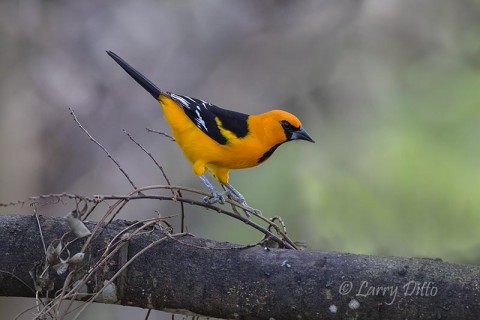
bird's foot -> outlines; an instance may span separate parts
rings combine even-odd
[[[216,190],[212,190],[212,195],[210,196],[206,196],[203,198],[203,202],[207,204],[213,204],[217,203],[224,204],[225,202],[225,192],[220,192]]]
[[[202,181],[208,188],[212,193],[212,195],[211,196],[207,196],[203,198],[203,202],[207,204],[213,204],[217,203],[224,204],[225,202],[225,192],[220,192],[217,190],[215,188],[210,182],[206,176],[202,175],[200,176],[199,176]]]
[[[249,217],[251,216],[250,215],[248,211],[251,211],[255,213],[255,214],[262,215],[261,211],[250,206],[247,203],[244,196],[230,184],[225,184],[225,186],[228,190],[226,192],[228,197],[242,206],[243,208],[248,210],[247,212],[245,209],[245,214]]]
[[[261,211],[253,208],[249,206],[246,202],[245,197],[231,185],[229,183],[223,184],[225,191],[220,193],[210,182],[205,175],[200,175],[199,177],[202,181],[208,188],[212,194],[211,196],[207,196],[203,198],[203,202],[207,204],[213,204],[217,203],[224,204],[227,197],[236,202],[243,208],[246,215],[250,217],[250,211],[258,215],[262,215]]]

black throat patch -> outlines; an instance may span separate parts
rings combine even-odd
[[[263,162],[269,158],[274,152],[282,143],[278,143],[272,147],[259,158],[257,162],[259,164]]]

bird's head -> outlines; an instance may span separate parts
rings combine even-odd
[[[294,140],[305,140],[314,143],[314,140],[311,138],[303,127],[299,119],[294,115],[288,112],[281,110],[273,110],[266,113],[267,117],[269,120],[271,128],[271,132],[276,135],[277,135],[280,143],[289,141]]]

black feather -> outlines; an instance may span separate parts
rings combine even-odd
[[[135,80],[146,90],[156,99],[158,99],[161,93],[160,89],[156,86],[142,74],[113,52],[111,51],[106,51],[108,55],[118,63],[131,77]]]
[[[224,109],[209,103],[202,100],[180,95],[173,94],[169,94],[170,97],[181,104],[186,114],[196,125],[200,129],[211,138],[220,144],[225,145],[228,141],[226,137],[222,135],[220,130],[215,119],[219,119],[223,128],[230,131],[239,138],[245,137],[248,133],[248,124],[247,122],[249,115],[238,112]]]
[[[259,158],[257,162],[259,164],[263,162],[269,158],[276,150],[282,143],[278,143],[280,144],[277,144],[272,147]]]

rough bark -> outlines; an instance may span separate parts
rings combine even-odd
[[[124,277],[117,278],[116,282],[118,304],[184,313],[188,312],[220,318],[255,319],[338,319],[350,318],[373,319],[478,319],[480,315],[480,267],[461,265],[431,259],[383,257],[328,252],[269,249],[254,247],[239,249],[240,246],[187,236],[174,239],[170,238],[160,242],[135,259],[127,268]],[[33,297],[35,293],[21,283],[19,279],[33,287],[33,282],[29,273],[36,264],[45,260],[43,247],[35,218],[31,216],[0,216],[0,295],[7,296]],[[107,266],[102,268],[88,284],[88,291],[93,292],[97,284],[109,279],[129,259],[148,245],[165,236],[158,229],[136,237],[125,244],[121,254],[113,256]],[[93,264],[104,251],[107,243],[131,222],[115,221],[103,227],[87,250],[81,271]],[[63,218],[40,217],[44,237],[47,245],[70,230]],[[59,276],[50,272],[55,291],[62,288],[66,275]],[[71,254],[78,252],[85,241],[81,239],[68,246]],[[89,222],[88,226],[91,230],[95,225]]]

